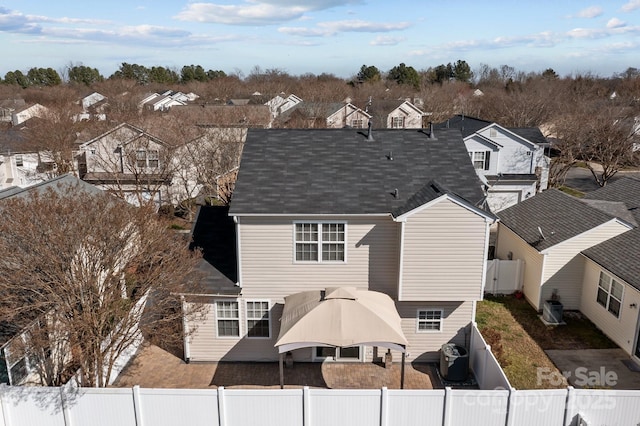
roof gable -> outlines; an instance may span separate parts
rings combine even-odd
[[[615,220],[615,216],[590,206],[578,199],[555,189],[550,189],[511,207],[501,211],[497,214],[502,224],[508,227],[529,244],[540,252],[570,239],[610,221]]]
[[[231,203],[230,215],[358,215],[399,213],[408,201],[434,179],[473,205],[484,201],[481,184],[470,162],[459,132],[455,130],[440,131],[433,140],[423,130],[377,130],[373,132],[373,140],[368,140],[367,132],[354,129],[272,129],[268,130],[249,130],[243,152],[238,178]]]

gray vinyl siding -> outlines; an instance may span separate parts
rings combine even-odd
[[[581,292],[583,279],[584,263],[583,256],[578,253],[582,251],[609,239],[628,230],[629,228],[613,220],[600,226],[548,249],[543,275],[543,286],[540,299],[543,301],[549,298],[555,288],[565,309],[580,310]]]
[[[408,217],[405,223],[402,260],[401,293],[399,299],[403,301],[464,300],[478,300],[481,296],[481,290],[487,243],[486,237],[487,225],[484,218],[449,200],[444,199]]]
[[[330,287],[349,286],[383,292],[395,299],[398,279],[398,241],[400,224],[393,221],[390,216],[384,217],[370,217],[362,218],[349,218],[321,219],[325,221],[346,222],[346,262],[337,262],[307,263],[294,261],[294,221],[314,222],[314,218],[286,217],[288,218],[241,217],[239,221],[240,243],[241,281],[243,295],[248,298],[269,298],[276,302],[283,302],[285,296],[299,292]]]
[[[402,320],[402,329],[408,341],[407,356],[407,362],[433,362],[439,360],[439,350],[444,343],[454,343],[467,347],[467,340],[468,326],[473,320],[473,302],[447,301],[433,301],[431,302],[397,302],[396,307]],[[443,309],[442,331],[438,332],[417,332],[417,313],[418,309]],[[394,359],[400,359],[400,354],[394,354]]]
[[[544,263],[544,256],[517,235],[511,230],[505,226],[499,223],[498,233],[496,247],[496,257],[503,260],[507,260],[510,252],[514,260],[519,259],[525,262],[523,278],[523,291],[526,298],[536,310],[542,309],[540,302],[540,297],[542,278]]]
[[[639,309],[630,307],[631,303],[640,306],[640,293],[634,288],[607,271],[589,259],[584,258],[584,268],[583,286],[581,294],[581,312],[585,315],[605,334],[631,356],[634,352],[634,343],[636,339],[636,331]],[[602,270],[622,284],[624,288],[619,318],[617,318],[596,301],[600,274]]]

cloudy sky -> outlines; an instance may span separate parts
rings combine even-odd
[[[604,77],[631,67],[640,68],[640,0],[597,0],[593,2],[573,0],[452,0],[216,0],[209,2],[190,2],[178,0],[130,0],[86,1],[0,0],[0,76],[11,70],[27,71],[30,67],[50,67],[59,70],[72,63],[96,67],[107,77],[123,62],[180,69],[183,65],[196,64],[208,69],[248,73],[257,65],[262,69],[276,68],[294,74],[327,72],[342,77],[353,76],[363,64],[374,65],[383,72],[403,62],[418,69],[463,59],[476,70],[482,63],[497,67],[505,63],[523,71],[541,71],[550,67],[561,75],[590,72]]]

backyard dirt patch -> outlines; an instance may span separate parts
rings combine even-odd
[[[577,312],[565,312],[564,319],[566,326],[547,326],[541,322],[536,311],[523,299],[518,299],[512,296],[503,297],[489,297],[478,304],[476,319],[480,330],[488,344],[492,346],[492,350],[513,386],[520,389],[563,388],[567,383],[554,384],[540,379],[540,371],[557,371],[556,367],[544,351],[552,349],[599,349],[614,348],[618,347],[606,337],[587,319]]]

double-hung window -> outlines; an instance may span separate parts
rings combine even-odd
[[[361,119],[354,119],[352,120],[351,121],[351,127],[354,128],[363,128],[363,120]]]
[[[240,332],[239,305],[237,301],[216,301],[217,332],[219,337],[240,337]]]
[[[435,332],[442,331],[442,317],[443,313],[442,310],[434,309],[420,309],[417,313],[417,332]]]
[[[405,117],[392,117],[392,128],[404,128],[405,126]]]
[[[149,168],[158,168],[159,164],[159,154],[158,150],[149,150],[147,153],[147,160],[148,160],[147,164]]]
[[[270,338],[270,322],[269,301],[246,301],[247,338]]]
[[[471,159],[476,170],[489,170],[490,162],[490,151],[474,151],[469,153]]]
[[[136,151],[136,162],[137,168],[141,169],[146,168],[158,168],[159,164],[159,150],[148,150],[140,149]]]
[[[137,168],[146,168],[147,164],[147,154],[146,150],[137,150],[136,153],[136,162]]]
[[[295,230],[294,235],[295,243],[295,260],[301,262],[345,262],[345,223],[334,223],[306,222],[304,223],[295,223]]]
[[[599,279],[597,295],[597,302],[615,316],[619,318],[622,303],[623,291],[623,287],[621,283],[617,281],[607,274],[601,271]]]

